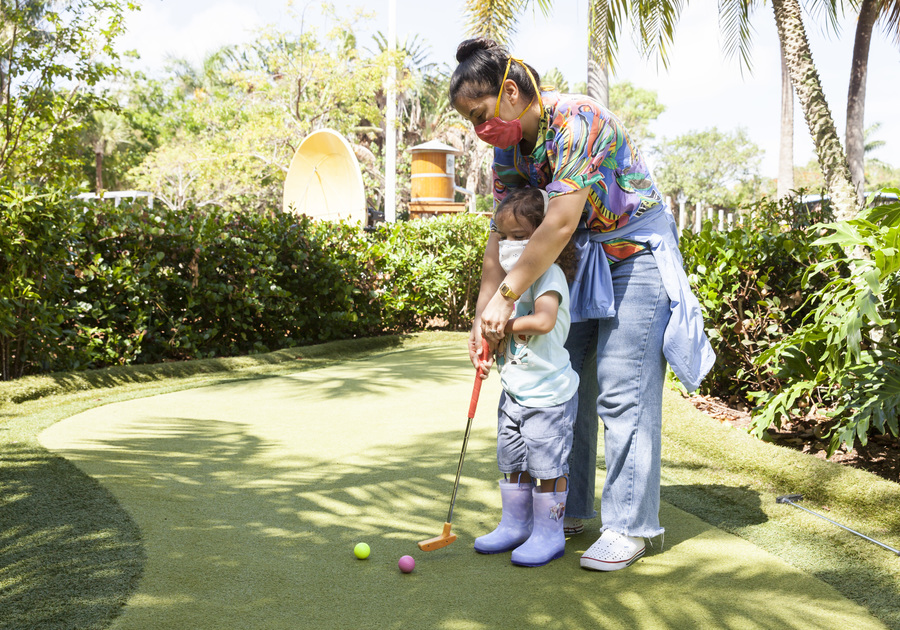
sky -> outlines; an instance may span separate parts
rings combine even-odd
[[[737,58],[726,58],[722,48],[716,0],[695,0],[681,15],[667,69],[655,60],[642,59],[628,32],[621,35],[618,65],[610,83],[627,80],[642,88],[654,90],[666,110],[650,128],[658,140],[715,127],[724,132],[743,128],[764,153],[761,174],[776,177],[780,131],[780,63],[778,39],[770,3],[761,6],[753,16],[752,70],[742,69]],[[169,56],[198,61],[219,46],[251,40],[256,30],[273,24],[284,30],[300,32],[301,22],[323,30],[331,24],[321,11],[321,1],[289,0],[144,0],[142,10],[129,16],[120,48],[136,50],[141,59],[135,64],[149,72],[161,71]],[[554,0],[552,15],[545,17],[537,8],[522,17],[510,46],[513,55],[524,59],[542,73],[556,66],[571,84],[586,80],[587,20],[588,0]],[[900,168],[900,52],[880,27],[876,26],[869,55],[865,125],[882,124],[873,138],[886,143],[868,155]],[[431,61],[453,68],[456,45],[467,37],[463,3],[455,0],[396,0],[397,39],[414,38],[428,46]],[[845,111],[856,16],[842,18],[840,34],[827,33],[807,13],[804,17],[814,60],[842,142],[845,128]],[[388,32],[389,0],[336,0],[332,5],[343,15],[361,7],[371,16],[356,33],[362,46],[373,48],[371,34]],[[799,103],[795,98],[794,163],[803,166],[816,155]]]

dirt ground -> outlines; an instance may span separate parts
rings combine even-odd
[[[866,470],[891,481],[900,483],[900,440],[889,435],[871,437],[866,447],[857,443],[855,449],[849,450],[843,447],[834,453],[830,460],[841,464]],[[826,460],[826,439],[822,435],[827,432],[827,427],[820,418],[810,417],[795,419],[783,425],[779,429],[769,428],[767,432],[774,443],[792,448]],[[746,431],[750,427],[751,417],[749,412],[730,408],[718,398],[696,395],[689,398],[696,408],[702,411],[715,420]]]

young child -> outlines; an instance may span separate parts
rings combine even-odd
[[[497,350],[497,363],[503,388],[498,411],[498,463],[500,471],[510,477],[500,481],[503,517],[495,531],[475,539],[475,551],[488,554],[513,550],[511,560],[514,565],[541,566],[563,555],[565,543],[563,524],[567,491],[568,458],[572,445],[579,377],[572,367],[564,345],[570,326],[567,278],[575,272],[575,249],[571,240],[557,261],[516,301],[515,310],[504,331],[505,335]],[[531,235],[543,220],[548,201],[546,192],[535,187],[512,191],[499,205],[494,216],[494,224],[500,238],[499,247],[500,263],[507,273],[512,269]]]

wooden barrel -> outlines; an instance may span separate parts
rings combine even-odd
[[[452,202],[454,198],[454,177],[453,166],[454,156],[446,152],[430,151],[417,151],[412,154],[411,173],[411,190],[410,195],[411,201],[428,202]]]

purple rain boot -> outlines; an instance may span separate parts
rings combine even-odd
[[[567,491],[540,493],[536,487],[533,492],[533,532],[526,542],[512,552],[511,561],[514,565],[533,567],[547,565],[550,561],[564,556],[565,538],[563,530]]]
[[[483,554],[494,554],[509,551],[519,546],[528,539],[532,532],[532,490],[533,486],[529,483],[511,483],[505,480],[499,481],[502,504],[502,515],[500,523],[495,530],[488,534],[476,538],[474,545],[476,551]]]

